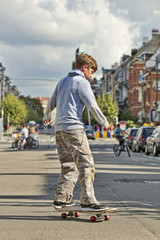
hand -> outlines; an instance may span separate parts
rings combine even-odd
[[[48,125],[51,121],[52,120],[45,120],[43,121],[44,125]]]
[[[110,124],[108,124],[107,128],[103,129],[107,131],[110,130]]]

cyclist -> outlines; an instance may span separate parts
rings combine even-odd
[[[24,124],[22,129],[20,133],[22,134],[22,138],[23,140],[22,144],[21,149],[24,149],[26,142],[28,138],[29,130],[28,132],[27,124]]]
[[[124,144],[123,146],[124,142],[123,135],[124,135],[124,131],[120,128],[120,124],[117,124],[115,129],[114,130],[114,134],[113,135],[118,142],[119,140],[120,150],[124,150]]]

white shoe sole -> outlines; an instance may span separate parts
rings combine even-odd
[[[89,208],[85,207],[87,208],[81,208],[82,211],[91,212],[98,212],[109,209],[110,208],[106,207],[99,209]]]
[[[74,204],[70,204],[58,206],[53,204],[52,206],[55,208],[59,209],[63,208],[67,207],[65,208],[70,207],[75,205],[75,202]]]

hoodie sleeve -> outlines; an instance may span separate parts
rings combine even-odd
[[[57,85],[56,88],[52,96],[48,102],[45,113],[44,112],[44,116],[43,121],[48,120],[52,120],[50,121],[54,120],[52,118],[52,114],[53,116],[52,112],[56,106],[56,102],[57,90]]]
[[[107,128],[109,124],[106,117],[104,115],[97,104],[95,97],[91,88],[90,83],[86,80],[82,80],[79,84],[78,90],[79,96],[81,100],[84,104],[90,111],[94,117],[98,122],[101,125],[105,128]]]

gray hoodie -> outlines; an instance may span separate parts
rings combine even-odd
[[[106,128],[108,126],[108,122],[106,118],[103,114],[98,106],[92,90],[89,81],[87,81],[83,73],[80,70],[76,69],[71,71],[67,76],[59,81],[53,94],[47,106],[46,112],[44,116],[44,120],[51,120],[51,112],[56,106],[56,110],[55,129],[57,131],[77,129],[83,129],[82,114],[86,105],[90,111],[99,124]]]

